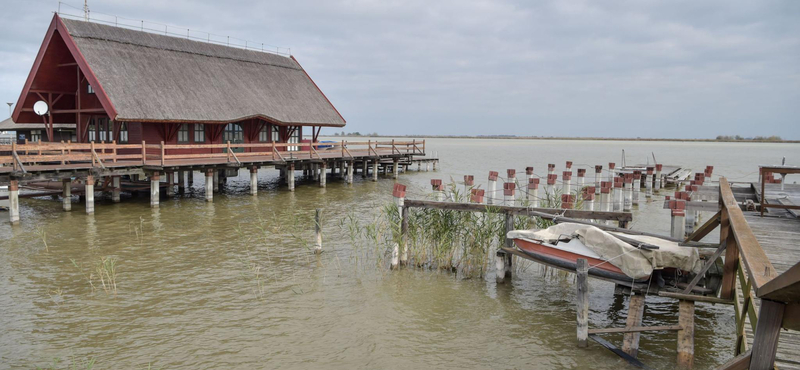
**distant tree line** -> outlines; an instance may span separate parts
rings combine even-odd
[[[732,136],[728,135],[718,135],[716,138],[717,141],[758,141],[767,142],[778,141],[782,141],[781,137],[776,135],[770,136],[743,137],[739,135]]]
[[[363,134],[357,131],[353,132],[347,133],[343,131],[341,133],[337,132],[332,136],[379,136],[377,132],[369,133],[365,133]]]

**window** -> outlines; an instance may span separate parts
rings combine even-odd
[[[107,134],[106,121],[102,119],[100,119],[98,124],[99,128],[99,140],[104,143],[107,139]]]
[[[42,137],[41,130],[32,130],[31,133],[31,142],[40,142]]]
[[[119,131],[119,143],[128,143],[129,138],[128,135],[128,131],[127,124],[124,122],[120,124]]]
[[[90,119],[88,129],[88,141],[91,142],[97,141],[96,140],[95,122],[94,119]]]
[[[280,127],[278,126],[272,125],[271,128],[272,138],[272,142],[280,142]]]
[[[296,126],[288,129],[292,132],[291,133],[288,142],[289,143],[300,143],[300,140],[301,128]],[[290,151],[297,151],[299,150],[299,146],[289,146],[288,149]]]
[[[76,130],[70,130],[70,139],[73,143],[77,142],[77,137]]]
[[[227,143],[229,141],[232,143],[243,143],[243,132],[242,128],[239,124],[231,123],[226,125],[223,134],[223,143]]]
[[[179,127],[177,134],[177,139],[178,143],[188,143],[189,141],[189,133],[188,124],[181,124]]]
[[[262,142],[268,142],[269,140],[269,127],[266,125],[264,125],[260,131],[259,134],[259,141]]]
[[[194,142],[199,143],[204,143],[205,141],[205,137],[204,124],[194,124]]]
[[[90,85],[92,84],[87,84],[87,93],[90,94],[94,94],[95,92],[92,86]]]

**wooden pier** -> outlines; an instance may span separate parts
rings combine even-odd
[[[111,191],[115,202],[119,202],[119,192],[123,190],[120,179],[124,175],[139,183],[148,178],[152,206],[157,208],[162,188],[171,196],[177,186],[182,193],[186,185],[186,175],[198,172],[205,176],[206,200],[211,201],[229,172],[249,168],[251,177],[251,194],[257,194],[258,169],[273,168],[278,170],[285,185],[292,191],[295,186],[295,171],[300,171],[318,181],[320,187],[325,187],[329,173],[349,183],[353,182],[354,173],[361,171],[363,177],[371,176],[371,181],[377,181],[379,173],[390,174],[396,179],[399,173],[415,163],[433,164],[435,170],[438,159],[425,156],[425,141],[379,141],[324,143],[285,143],[201,144],[152,144],[144,142],[137,144],[97,143],[42,143],[1,145],[0,150],[0,184],[9,184],[10,218],[12,223],[19,222],[19,185],[60,179],[65,210],[71,210],[70,199],[75,179],[81,183],[77,190],[87,195],[86,213],[94,213],[93,196],[89,197],[95,190],[94,185],[101,185],[98,191]]]

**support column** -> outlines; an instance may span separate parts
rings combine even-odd
[[[671,237],[678,239],[683,239],[685,235],[685,202],[682,200],[669,200],[669,206],[671,210]]]
[[[655,189],[659,191],[662,187],[662,169],[663,165],[661,164],[656,164],[655,167],[656,172],[655,179]]]
[[[438,159],[436,160],[434,160],[432,164],[433,170],[434,171],[438,170],[437,169]]]
[[[613,179],[614,183],[613,202],[613,207],[612,211],[622,211],[623,207],[624,198],[623,193],[623,183],[622,178],[614,177]]]
[[[93,175],[88,175],[86,179],[85,188],[85,196],[86,214],[94,214],[94,183],[95,181]]]
[[[515,187],[516,183],[514,182],[508,182],[504,183],[504,194],[505,204],[503,205],[510,206],[515,206]]]
[[[362,178],[366,178],[368,173],[368,164],[366,159],[365,159],[361,161],[362,167],[361,165],[362,169],[361,172]]]
[[[398,178],[399,168],[399,159],[395,158],[393,161],[393,169],[392,167],[393,173],[393,179],[397,179]]]
[[[322,162],[319,167],[320,171],[319,178],[319,186],[324,188],[325,186],[326,188],[327,168],[327,164],[326,162]]]
[[[184,194],[186,189],[186,185],[185,180],[186,172],[184,171],[179,171],[177,172],[178,176],[178,190],[180,194]]]
[[[562,195],[571,195],[571,180],[572,172],[570,171],[563,171],[562,178]]]
[[[596,191],[594,186],[590,186],[583,189],[583,210],[594,211],[594,205],[595,195]]]
[[[645,190],[646,198],[649,198],[648,199],[652,197],[653,193],[653,179],[654,167],[647,167],[646,170],[646,177],[645,184],[646,192]]]
[[[602,170],[603,166],[601,165],[596,165],[595,168],[595,183],[596,195],[599,195],[601,190],[602,174]]]
[[[444,188],[441,179],[431,179],[430,182],[431,184],[434,197],[435,200],[440,202],[445,200],[444,197]]]
[[[314,254],[319,254],[323,252],[322,245],[322,238],[321,219],[320,214],[321,216],[321,209],[316,207],[315,214],[315,224],[316,240],[316,244],[314,250]],[[324,172],[322,176],[324,178]],[[324,170],[324,163],[323,168]]]
[[[548,174],[547,182],[545,190],[545,207],[552,208],[554,207],[556,198],[555,193],[555,186],[557,179],[557,174],[553,173],[554,174]]]
[[[115,203],[119,203],[121,200],[121,189],[120,176],[112,176],[112,201]]]
[[[65,211],[71,211],[71,179],[62,179],[62,209]]]
[[[19,224],[20,219],[19,200],[19,182],[15,179],[11,179],[8,187],[9,193],[9,210],[10,222],[13,226]]]
[[[750,369],[772,369],[774,365],[780,334],[782,322],[785,314],[786,304],[765,299],[761,301],[753,345],[750,363]]]
[[[511,197],[510,202],[509,204],[509,200],[505,195],[507,187],[508,188],[507,184],[511,183],[514,184],[514,188],[515,190],[516,180],[516,170],[514,169],[507,169],[507,177],[506,182],[503,187],[504,189],[504,194],[505,204],[508,205],[512,205],[512,207],[515,203],[515,193],[513,190],[511,193],[512,199]]]
[[[174,172],[167,172],[166,175],[166,194],[169,198],[170,197],[174,196]]]
[[[345,178],[345,160],[344,162],[343,160],[338,162],[339,168],[338,173],[340,178]]]
[[[490,171],[488,179],[488,190],[487,204],[491,205],[497,203],[499,203],[494,200],[497,198],[496,189],[496,184],[499,173],[495,171]]]
[[[378,182],[378,159],[374,159],[373,161],[372,170],[372,181],[376,182],[377,180]]]
[[[531,177],[528,183],[528,202],[531,207],[539,207],[538,189],[540,180],[539,178]]]
[[[220,181],[219,170],[213,170],[213,192],[219,192],[219,183]]]
[[[584,187],[585,181],[585,176],[586,170],[584,169],[578,169],[577,172],[577,189],[578,191],[582,191]]]
[[[393,190],[393,196],[396,207],[397,205],[399,217],[401,221],[401,233],[403,233],[402,238],[403,245],[401,247],[400,243],[395,243],[394,248],[392,253],[391,266],[392,269],[396,269],[400,263],[406,264],[408,259],[408,247],[406,242],[407,238],[406,231],[407,225],[402,224],[407,222],[407,218],[404,218],[404,201],[406,190],[406,186],[395,182]]]
[[[354,173],[355,161],[350,161],[352,162],[348,162],[346,170],[347,172],[346,179],[346,183],[348,184],[352,184],[354,179]]]
[[[160,175],[158,172],[154,172],[150,177],[151,189],[150,203],[151,207],[155,208],[159,208],[160,186]]]
[[[287,171],[287,179],[288,187],[290,191],[294,191],[295,189],[295,167],[294,163],[290,163],[288,166]]]
[[[631,174],[625,174],[624,178],[623,189],[624,193],[623,210],[625,212],[630,212],[632,208],[632,199],[633,193],[632,189],[633,175]]]
[[[207,202],[213,201],[214,183],[214,169],[205,169],[205,198]]]
[[[626,328],[641,327],[645,305],[645,295],[640,294],[630,296]],[[624,333],[622,350],[626,353],[633,357],[637,357],[638,353],[640,334],[639,332]]]
[[[254,166],[250,168],[250,191],[251,195],[257,195],[258,191],[258,167]]]
[[[692,368],[693,364],[694,356],[694,301],[682,300],[679,303],[679,324],[680,328],[677,332],[677,366],[684,368]]]
[[[639,205],[639,201],[641,189],[641,171],[636,170],[635,172],[634,170],[633,181],[633,185],[632,189],[633,191],[632,204],[637,206]]]
[[[588,323],[589,303],[588,288],[589,290],[588,277],[588,261],[585,259],[577,259],[576,264],[576,285],[577,289],[576,293],[577,333],[578,347],[584,348],[588,346]]]

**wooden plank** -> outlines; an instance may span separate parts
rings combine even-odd
[[[627,319],[626,322],[626,329],[630,328],[641,327],[645,305],[645,296],[640,294],[639,294],[630,296]],[[623,343],[622,350],[633,357],[637,357],[639,344],[640,334],[638,331],[626,331],[623,337]]]
[[[778,343],[784,311],[786,305],[782,303],[768,300],[762,300],[759,312],[759,318],[756,329],[752,351],[750,365],[750,369],[755,370],[765,370],[773,368],[778,347]]]
[[[714,253],[706,262],[700,272],[696,274],[696,275],[683,292],[683,294],[689,294],[696,285],[705,274],[711,266],[715,265],[717,259],[721,257],[722,253],[726,251],[726,243],[721,243],[717,250]]]
[[[800,302],[800,262],[799,262],[782,274],[765,284],[760,291],[757,292],[757,296],[760,298],[787,303],[793,303]]]
[[[578,347],[587,347],[588,329],[588,314],[589,308],[588,285],[588,261],[585,259],[578,259],[576,262],[577,276],[576,285],[577,289],[576,294],[577,331]]]
[[[680,330],[681,327],[678,325],[670,325],[666,326],[638,326],[619,328],[597,328],[588,330],[589,335],[596,334],[623,333],[630,333],[652,331],[675,331]]]
[[[694,352],[694,301],[684,300],[679,301],[679,325],[681,329],[677,331],[677,363],[679,367],[689,368],[693,368]]]
[[[711,296],[705,296],[686,294],[674,292],[664,291],[659,291],[658,295],[662,297],[675,298],[673,299],[686,300],[717,304],[733,304],[733,300],[723,299]]]
[[[717,370],[746,370],[750,367],[751,350],[739,355],[726,362],[718,367],[717,366]]]
[[[509,206],[489,205],[468,203],[443,202],[407,199],[405,205],[412,208],[427,208],[460,211],[510,213],[521,216],[541,217],[550,219],[557,218],[565,222],[573,222],[567,218],[593,219],[606,220],[632,221],[632,213],[616,212],[590,211],[524,207]]]
[[[755,290],[757,296],[761,287],[770,280],[777,277],[777,273],[758,242],[746,220],[731,191],[727,180],[723,177],[720,181],[721,200],[728,213],[731,229],[738,246],[740,257],[742,258],[751,282]]]
[[[604,347],[610,350],[617,355],[628,362],[629,364],[638,368],[649,369],[646,365],[637,359],[629,355],[609,342],[595,334],[588,336],[593,340]]]

